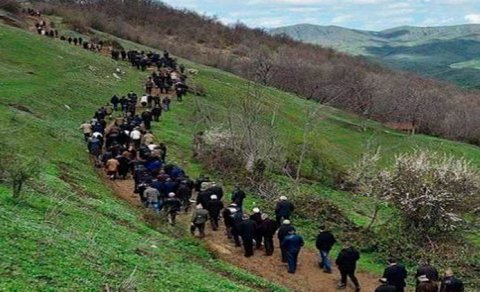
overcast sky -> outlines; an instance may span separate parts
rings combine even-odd
[[[202,14],[216,17],[223,22],[228,24],[240,21],[252,27],[261,27],[268,28],[303,23],[308,23],[324,25],[335,25],[358,29],[375,30],[380,30],[403,25],[428,26],[435,26],[471,23],[480,23],[480,0],[334,0],[165,0],[164,2],[175,7],[192,9]]]

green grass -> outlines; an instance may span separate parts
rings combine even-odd
[[[199,242],[170,230],[160,232],[148,226],[142,219],[142,213],[116,197],[98,176],[89,159],[78,126],[115,93],[124,94],[130,90],[141,91],[141,81],[146,75],[109,59],[62,42],[31,34],[21,30],[0,25],[0,130],[4,135],[4,142],[11,144],[20,155],[42,157],[44,165],[41,177],[27,184],[22,201],[13,200],[10,188],[0,183],[0,251],[0,291],[97,291],[107,286],[114,291],[134,287],[139,291],[227,291],[282,290],[277,286],[216,259]],[[126,72],[121,81],[111,76],[117,67]],[[16,110],[11,104],[26,106],[32,113]]]
[[[202,246],[188,238],[154,230],[140,220],[141,214],[116,198],[97,176],[90,163],[77,126],[115,93],[122,94],[131,90],[138,91],[146,74],[130,69],[127,63],[116,62],[61,42],[0,25],[0,131],[14,129],[7,139],[23,154],[44,157],[46,170],[39,180],[29,184],[24,201],[19,203],[12,200],[10,190],[2,185],[0,189],[0,208],[2,220],[7,226],[0,230],[0,236],[7,239],[0,242],[1,255],[0,290],[49,290],[99,290],[105,283],[114,288],[124,287],[131,282],[140,290],[188,290],[205,291],[244,290],[264,288],[279,289],[271,284],[222,262],[213,259]],[[315,129],[308,135],[310,147],[346,170],[370,147],[380,146],[383,156],[382,164],[387,167],[397,154],[420,148],[433,150],[467,158],[478,166],[480,162],[479,147],[422,135],[407,136],[384,127],[380,124],[328,107],[323,107],[313,124]],[[199,69],[200,73],[193,79],[205,88],[207,93],[206,97],[188,96],[182,104],[174,104],[171,112],[163,116],[161,124],[154,124],[154,133],[169,146],[169,155],[193,177],[203,172],[201,166],[191,158],[191,142],[195,132],[218,124],[229,112],[231,104],[248,90],[248,83],[237,76],[212,68],[181,60],[187,67]],[[302,143],[306,109],[319,105],[272,88],[264,88],[265,102],[270,108],[277,108],[277,130],[282,142],[288,145],[297,145]],[[300,185],[301,191],[320,196],[336,205],[355,225],[366,226],[372,203],[367,199],[335,190],[320,183]],[[360,265],[360,269],[378,273],[383,265],[374,254],[364,254]],[[301,231],[312,237],[316,227],[310,220],[299,225]],[[208,125],[198,120],[198,109],[210,116],[214,124]],[[27,106],[34,114],[19,111],[8,105],[16,103]],[[121,81],[111,76],[117,67],[126,72]],[[262,203],[252,195],[248,197],[247,207]],[[128,48],[146,48],[136,44],[120,40]],[[480,238],[477,232],[468,237],[478,244]],[[287,188],[294,185],[286,178],[281,177]],[[383,216],[388,216],[389,209],[382,209]],[[32,55],[32,47],[38,54]],[[271,118],[271,113],[264,118]]]

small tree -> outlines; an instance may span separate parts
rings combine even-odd
[[[41,165],[39,158],[28,157],[24,157],[17,155],[8,155],[3,155],[1,158],[1,170],[3,179],[9,184],[11,185],[12,189],[13,198],[18,200],[21,196],[22,190],[26,182],[32,178],[36,177],[40,173]]]
[[[420,230],[426,235],[436,235],[442,232],[455,230],[462,226],[462,212],[473,210],[474,206],[470,206],[467,202],[480,191],[479,172],[471,167],[470,163],[464,159],[458,159],[449,155],[442,155],[435,152],[425,151],[417,151],[412,154],[404,154],[397,157],[393,168],[387,174],[388,184],[384,185],[385,198],[395,203],[404,215],[406,227]]]

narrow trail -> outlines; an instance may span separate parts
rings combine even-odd
[[[354,286],[348,279],[348,284],[346,289],[340,290],[336,288],[340,278],[339,272],[334,268],[332,274],[325,274],[318,266],[318,257],[317,252],[309,248],[303,248],[299,256],[297,272],[293,275],[287,272],[287,265],[281,262],[280,252],[278,246],[278,241],[275,236],[275,251],[273,256],[265,256],[263,249],[255,251],[255,256],[248,258],[243,257],[243,247],[235,247],[234,243],[226,237],[223,221],[218,231],[213,231],[207,223],[206,236],[203,240],[207,243],[208,248],[220,259],[270,281],[276,283],[295,291],[308,291],[323,292],[346,291],[354,291]],[[133,193],[134,183],[131,178],[124,180],[110,180],[102,171],[104,179],[111,187],[115,192],[118,197],[128,202],[135,207],[143,208],[138,195]],[[372,275],[364,273],[356,273],[361,285],[362,291],[374,291],[378,284],[378,278]],[[191,214],[180,213],[178,217],[178,227],[188,229]],[[167,94],[173,101],[175,96],[171,94]],[[107,129],[113,125],[114,119],[112,120]],[[154,88],[154,94],[161,93]]]

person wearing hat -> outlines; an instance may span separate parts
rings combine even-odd
[[[248,215],[243,215],[243,221],[237,224],[236,229],[236,230],[242,239],[243,244],[244,248],[244,255],[245,257],[249,257],[253,256],[254,253],[253,248],[253,242],[257,225],[255,221],[251,219],[250,219]]]
[[[357,262],[360,258],[360,254],[350,243],[346,243],[344,248],[340,252],[336,260],[337,265],[341,275],[341,279],[338,288],[343,289],[347,286],[347,277],[349,277],[354,284],[356,292],[360,291],[360,286],[358,280],[355,275],[356,265]]]
[[[256,245],[256,249],[260,249],[261,248],[262,240],[262,235],[259,229],[262,223],[262,213],[261,213],[259,208],[256,207],[252,209],[253,213],[254,214],[250,215],[250,219],[256,222],[257,226],[254,237]]]
[[[445,276],[442,281],[440,289],[440,292],[463,292],[464,290],[464,285],[462,281],[454,276],[453,270],[449,267],[445,272]]]
[[[275,210],[276,220],[278,225],[280,225],[282,221],[286,219],[290,219],[291,214],[294,210],[294,204],[289,201],[288,201],[286,196],[281,196],[279,201],[276,206]]]
[[[199,230],[200,238],[206,237],[205,236],[205,224],[208,220],[208,211],[204,209],[201,205],[197,205],[196,209],[192,216],[191,222],[191,226],[190,231],[192,235],[195,235],[196,228],[197,229]]]
[[[405,280],[407,277],[407,272],[404,266],[397,263],[395,259],[391,258],[387,260],[388,264],[388,267],[384,270],[383,277],[387,278],[388,282],[395,286],[396,287],[398,292],[403,292],[406,286],[406,284]]]
[[[210,197],[210,201],[207,202],[207,209],[209,213],[209,215],[211,226],[213,231],[217,231],[219,226],[218,224],[220,216],[220,213],[224,206],[223,202],[218,199],[217,195],[211,195]]]
[[[240,241],[234,227],[235,227],[237,223],[241,222],[242,218],[242,214],[240,209],[237,205],[236,203],[232,203],[223,210],[222,215],[224,219],[224,222],[226,230],[227,237],[230,239],[234,239],[236,246],[240,246]]]
[[[168,220],[171,225],[175,225],[176,215],[180,212],[182,204],[182,202],[177,198],[175,193],[171,192],[169,192],[167,200],[166,198],[163,204],[163,207],[166,211],[168,218]]]
[[[380,286],[377,287],[374,292],[396,292],[396,287],[392,285],[389,284],[387,279],[385,278],[380,278],[379,281],[381,283]]]
[[[283,220],[282,224],[279,229],[277,235],[279,241],[279,245],[281,249],[281,258],[283,263],[286,263],[287,261],[287,256],[286,251],[283,247],[282,249],[282,243],[285,238],[289,233],[291,231],[295,231],[295,229],[291,224],[290,220]]]
[[[320,228],[320,232],[317,236],[316,241],[316,246],[319,251],[321,261],[319,263],[320,268],[324,270],[327,274],[332,272],[331,264],[328,256],[331,249],[334,244],[335,244],[336,240],[332,233],[326,229],[326,227],[322,225]]]
[[[241,209],[243,209],[243,202],[246,197],[246,196],[245,192],[241,189],[239,185],[238,184],[236,185],[231,197],[231,201],[236,204]]]
[[[265,253],[268,257],[269,256],[273,255],[274,249],[273,237],[277,229],[277,225],[275,221],[271,220],[267,214],[263,213],[261,216],[262,218],[262,222],[259,228],[259,232],[263,239],[265,249]]]
[[[426,261],[420,263],[419,267],[416,272],[415,277],[417,280],[417,286],[420,282],[419,281],[419,277],[423,275],[427,277],[430,281],[437,282],[439,281],[439,274],[436,268],[431,265]]]
[[[418,283],[415,291],[418,292],[438,292],[438,285],[434,282],[429,279],[428,279],[426,275],[422,275],[417,278]]]
[[[296,234],[296,230],[290,230],[287,235],[283,240],[281,244],[281,249],[285,250],[288,264],[288,273],[294,274],[296,271],[299,252],[304,245],[304,241],[302,237]]]

